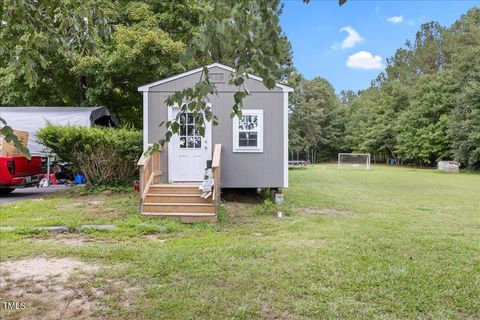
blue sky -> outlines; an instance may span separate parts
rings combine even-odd
[[[392,56],[397,48],[402,47],[407,39],[413,40],[421,24],[430,21],[436,21],[445,26],[449,26],[470,8],[480,5],[480,1],[460,1],[456,0],[448,1],[444,0],[436,1],[360,1],[350,0],[343,6],[339,8],[337,0],[312,0],[308,5],[299,0],[284,1],[284,11],[280,19],[282,28],[292,43],[295,67],[309,80],[317,76],[323,77],[331,82],[337,92],[343,89],[350,89],[355,90],[367,88],[372,80],[383,70],[386,63],[386,59]]]

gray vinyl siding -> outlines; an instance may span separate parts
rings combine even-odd
[[[164,101],[165,101],[169,94],[154,92],[148,92],[149,99],[148,106],[148,143],[153,143],[159,141],[165,134],[166,130],[164,126],[160,127],[159,126],[162,121],[168,121],[168,109]],[[168,148],[166,144],[161,153],[161,168],[163,172],[160,181],[163,183],[168,183]]]
[[[212,144],[222,144],[222,188],[244,188],[275,187],[279,188],[284,186],[284,169],[287,165],[284,161],[284,92],[279,88],[270,91],[259,81],[250,78],[247,82],[247,87],[252,94],[244,99],[244,109],[263,109],[263,143],[264,149],[262,153],[233,153],[233,121],[230,117],[231,109],[234,103],[233,93],[237,91],[236,87],[226,84],[216,84],[219,94],[208,97],[214,113],[219,119],[219,125],[212,127]],[[168,117],[168,110],[165,104],[165,99],[173,92],[192,86],[199,80],[199,74],[194,74],[150,88],[148,105],[149,105],[148,121],[149,125],[148,136],[148,143],[156,142],[164,135],[164,129],[158,126],[162,121],[166,121]],[[161,163],[163,172],[161,180],[164,184],[168,182],[168,149],[166,145],[162,153]],[[210,73],[225,72],[225,79],[228,79],[228,71],[218,68],[211,68]]]

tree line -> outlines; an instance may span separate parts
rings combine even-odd
[[[339,96],[335,95],[333,87],[323,78],[307,80],[295,72],[290,75],[289,83],[297,89],[292,97],[290,115],[290,158],[299,157],[313,161],[333,160],[339,152],[366,152],[372,154],[372,160],[383,161],[394,159],[397,163],[424,166],[434,166],[438,160],[455,159],[465,167],[478,170],[480,166],[480,9],[472,8],[449,28],[434,22],[423,24],[413,41],[407,41],[404,47],[398,49],[387,62],[386,69],[373,80],[369,88],[358,92],[342,91]]]
[[[267,86],[272,86],[272,77],[286,81],[297,90],[291,95],[290,122],[290,156],[319,161],[331,159],[339,152],[370,152],[375,160],[395,159],[399,164],[433,165],[438,159],[457,159],[465,166],[480,169],[479,107],[480,103],[480,26],[479,9],[473,9],[448,28],[434,22],[423,25],[412,42],[408,42],[388,60],[386,70],[379,75],[368,89],[359,92],[343,91],[338,98],[329,82],[321,78],[307,80],[293,68],[291,46],[280,27],[278,18],[283,10],[279,0],[205,1],[174,0],[156,1],[110,1],[102,0],[37,2],[33,0],[7,1],[0,8],[0,38],[2,45],[0,52],[0,105],[105,105],[119,117],[121,123],[142,127],[142,97],[137,91],[138,86],[216,61],[241,68],[232,82],[241,85],[243,71],[261,74]],[[193,90],[177,93],[170,102],[188,97],[199,101],[213,90],[206,78]],[[249,93],[245,90],[236,93],[233,111],[241,109],[243,97]],[[205,111],[205,105],[193,100],[188,106],[197,111]]]

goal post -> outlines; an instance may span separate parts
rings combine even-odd
[[[370,164],[371,158],[370,154],[366,153],[339,153],[338,156],[338,169],[349,168],[357,168],[361,169],[366,168],[364,169],[370,170]]]

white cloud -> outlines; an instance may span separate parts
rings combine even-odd
[[[339,49],[339,47],[338,43],[333,43],[335,44],[332,44],[330,48],[333,50],[335,50]]]
[[[356,44],[360,43],[364,40],[355,29],[350,26],[345,26],[338,31],[343,32],[347,32],[348,36],[343,40],[341,44],[335,43],[330,47],[335,50],[340,48],[343,49],[351,48],[355,46]]]
[[[402,23],[404,18],[402,17],[404,16],[393,16],[388,18],[387,17],[387,21],[393,24],[398,24]]]
[[[364,69],[368,70],[375,69],[383,69],[382,57],[378,55],[374,55],[367,51],[360,51],[349,56],[347,60],[346,65],[351,68],[358,69]]]

